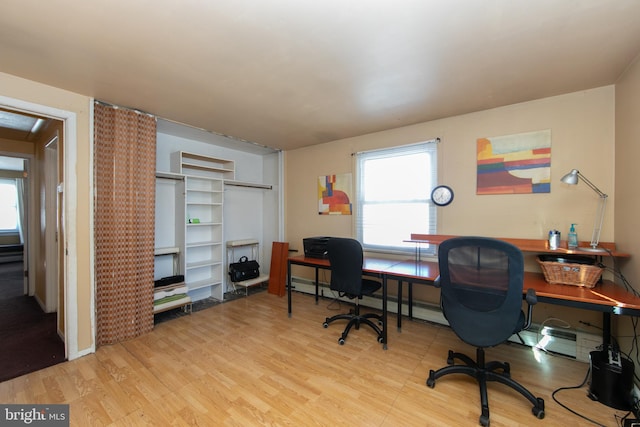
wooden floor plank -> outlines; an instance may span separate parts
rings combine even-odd
[[[432,426],[477,425],[480,412],[478,386],[471,377],[455,375],[439,379],[433,389],[424,385],[430,370],[445,366],[448,349],[474,355],[474,349],[462,343],[449,328],[418,321],[404,321],[401,333],[392,327],[389,332],[389,348],[385,351],[366,327],[351,332],[344,347],[336,343],[344,325],[338,322],[325,329],[321,326],[325,318],[336,313],[335,305],[324,299],[317,306],[309,295],[294,293],[294,315],[288,319],[285,298],[262,292],[203,310],[159,324],[152,332],[136,339],[98,349],[96,353],[1,383],[0,403],[69,403],[71,424],[75,426],[199,425],[242,426]],[[531,413],[531,405],[517,393],[501,384],[489,383],[491,426],[583,425],[587,423],[553,401],[550,394],[558,387],[579,385],[587,374],[588,364],[538,352],[523,346],[509,344],[487,349],[487,359],[510,361],[513,377],[546,401],[546,418],[538,421]],[[574,410],[606,426],[616,426],[616,418],[626,415],[587,398],[587,385],[579,389],[559,392],[557,398]],[[395,317],[390,315],[390,323],[395,325]],[[339,310],[349,310],[343,303]]]

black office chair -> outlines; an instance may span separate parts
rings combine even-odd
[[[526,317],[522,310],[524,263],[522,253],[517,247],[496,239],[476,237],[459,237],[446,240],[440,245],[438,255],[440,275],[435,284],[441,288],[441,304],[444,314],[453,330],[462,341],[477,348],[475,361],[463,354],[449,351],[446,366],[436,371],[431,370],[426,383],[431,388],[435,387],[435,381],[444,375],[461,373],[469,375],[477,379],[480,389],[481,409],[480,424],[487,427],[490,421],[487,393],[487,381],[496,381],[515,389],[533,404],[532,413],[539,419],[544,418],[544,400],[535,396],[510,377],[510,365],[506,362],[486,362],[484,349],[506,342],[512,335],[530,327],[532,306],[536,303],[535,292],[530,288],[527,293],[528,313]],[[455,359],[462,361],[463,365],[455,365]]]
[[[382,315],[372,313],[360,314],[359,300],[364,296],[369,296],[381,288],[380,282],[362,278],[363,254],[362,246],[357,240],[346,238],[330,238],[327,243],[327,250],[331,268],[331,276],[330,289],[337,292],[339,296],[346,296],[354,301],[354,309],[346,314],[339,314],[326,319],[323,325],[325,329],[334,321],[343,319],[349,321],[338,341],[340,345],[344,344],[348,334],[352,327],[359,329],[361,324],[369,325],[376,333],[378,342],[382,342],[383,338],[382,331],[379,327],[382,323]],[[377,325],[370,319],[377,320]]]

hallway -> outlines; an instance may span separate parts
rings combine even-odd
[[[65,360],[65,353],[64,344],[56,332],[56,313],[44,313],[38,304],[35,298],[23,295],[23,262],[11,262],[9,263],[0,263],[0,339],[3,349],[0,353],[0,382],[59,363]]]

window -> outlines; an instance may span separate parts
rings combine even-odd
[[[16,231],[18,227],[18,217],[17,194],[16,183],[14,179],[0,179],[0,231]]]
[[[416,245],[402,241],[410,238],[410,233],[436,234],[436,208],[430,200],[430,193],[437,180],[437,140],[428,142],[357,154],[357,190],[356,194],[357,212],[357,236],[366,250],[397,251],[413,251]]]

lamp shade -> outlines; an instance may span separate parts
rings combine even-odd
[[[561,182],[572,185],[577,185],[578,181],[578,176],[579,172],[577,169],[573,169],[568,173],[561,178]]]

